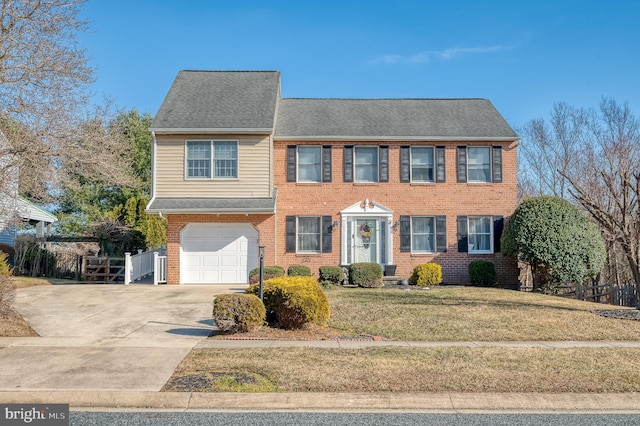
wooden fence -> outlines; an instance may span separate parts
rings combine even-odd
[[[90,282],[111,283],[124,280],[125,262],[125,258],[105,257],[95,257],[85,256],[83,262],[83,281]]]
[[[620,306],[636,307],[638,302],[638,294],[635,284],[630,283],[618,286],[616,285],[605,284],[581,286],[572,285],[570,284],[559,286],[556,295],[561,297],[574,298],[579,300],[588,301],[599,303],[603,303]],[[532,291],[532,286],[520,286],[521,291]]]

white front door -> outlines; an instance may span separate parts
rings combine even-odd
[[[377,240],[378,220],[374,219],[355,219],[354,246],[354,263],[367,262],[379,263],[378,248]]]

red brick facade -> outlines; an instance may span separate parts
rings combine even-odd
[[[320,265],[341,265],[341,224],[331,233],[332,247],[331,253],[313,254],[298,254],[286,251],[286,216],[331,216],[333,222],[341,222],[341,211],[355,203],[368,199],[393,211],[392,223],[396,223],[401,215],[418,216],[446,216],[446,251],[432,254],[415,254],[400,251],[399,229],[393,229],[392,263],[397,265],[396,275],[407,279],[416,265],[432,261],[442,265],[444,282],[448,284],[468,284],[467,266],[471,260],[487,259],[496,265],[500,287],[514,287],[517,282],[518,271],[514,262],[498,253],[481,255],[458,252],[457,216],[509,216],[517,206],[516,169],[516,143],[464,142],[465,146],[502,146],[502,183],[457,183],[456,142],[384,142],[388,148],[388,182],[372,183],[347,183],[343,181],[343,149],[345,142],[301,142],[276,140],[273,145],[274,185],[278,190],[276,214],[227,215],[223,214],[168,214],[168,284],[180,283],[180,232],[187,223],[200,222],[251,223],[259,233],[259,244],[266,247],[266,265],[276,264],[286,268],[294,263],[310,266],[313,275],[317,276]],[[445,159],[446,181],[442,183],[400,183],[400,145],[445,146]],[[332,145],[332,181],[323,183],[305,183],[287,182],[287,145]],[[348,145],[376,145],[380,142],[356,142]]]

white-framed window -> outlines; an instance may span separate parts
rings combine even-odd
[[[491,173],[491,147],[467,147],[467,175],[468,173],[467,182],[492,182]]]
[[[434,182],[434,147],[411,147],[411,182]]]
[[[354,166],[355,182],[378,182],[379,180],[378,172],[379,168],[378,157],[378,147],[356,146],[354,149]]]
[[[431,217],[411,216],[411,253],[432,253],[436,252],[436,230],[435,217]]]
[[[322,148],[319,146],[298,146],[297,151],[297,172],[298,182],[321,182],[322,178],[322,171],[321,167],[322,157]]]
[[[493,253],[493,216],[470,216],[468,219],[468,253],[485,254]]]
[[[296,228],[297,241],[296,252],[301,253],[320,253],[322,248],[321,243],[321,217],[317,216],[310,217],[298,216]]]
[[[210,178],[237,179],[238,175],[238,141],[186,141],[186,178]]]

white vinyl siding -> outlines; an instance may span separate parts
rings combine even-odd
[[[206,136],[193,134],[186,137],[177,135],[158,135],[156,146],[156,162],[154,171],[155,197],[224,198],[266,198],[271,196],[272,169],[271,165],[272,157],[270,136],[234,136],[237,141],[237,178],[187,178],[187,150],[185,146],[185,139],[192,141],[207,141]]]

